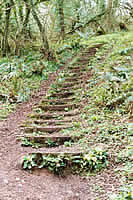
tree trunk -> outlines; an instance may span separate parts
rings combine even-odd
[[[2,47],[2,55],[3,57],[7,55],[8,54],[10,50],[8,42],[9,27],[10,19],[10,18],[12,3],[14,3],[10,0],[7,4],[6,2],[5,9],[6,7],[5,16],[5,27],[3,36]]]
[[[75,27],[76,24],[79,24],[80,20],[80,16],[79,15],[78,10],[80,7],[80,2],[78,2],[80,1],[76,2],[74,6],[75,8],[75,13],[74,20],[72,22],[72,30],[70,31],[73,31]]]
[[[38,17],[34,8],[33,6],[32,9],[32,13],[33,17],[37,24],[42,38],[43,44],[47,50],[48,49],[49,49],[48,43],[46,38],[45,35],[45,30],[43,30],[43,28],[39,18]]]
[[[64,0],[58,0],[58,7],[59,21],[60,29],[60,33],[62,40],[64,40],[65,32],[64,18],[64,13],[63,6]]]
[[[113,0],[108,0],[108,12],[109,10],[108,19],[108,23],[109,31],[113,29],[113,23],[112,19],[113,15],[112,11],[113,5]]]
[[[30,13],[31,12],[30,3],[29,4],[28,0],[24,0],[26,7],[26,15],[23,23],[23,27],[22,32],[26,38],[26,33],[27,33],[26,29],[29,21]]]
[[[45,27],[43,27],[38,16],[37,15],[37,14],[34,8],[33,0],[31,0],[32,10],[32,15],[37,24],[42,38],[43,46],[41,49],[43,54],[44,54],[45,58],[46,56],[48,60],[51,55],[48,42],[46,34]]]

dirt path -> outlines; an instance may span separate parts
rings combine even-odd
[[[79,176],[69,175],[67,177],[63,178],[56,176],[50,173],[46,170],[37,171],[33,174],[29,174],[28,172],[23,170],[18,167],[18,161],[28,150],[20,145],[16,140],[16,134],[18,134],[18,128],[21,122],[25,120],[27,114],[31,112],[34,105],[38,104],[42,96],[45,96],[48,90],[50,85],[54,82],[59,72],[53,74],[49,77],[48,81],[43,82],[38,93],[37,93],[31,98],[29,102],[19,105],[15,113],[10,114],[7,120],[0,123],[0,133],[1,137],[0,142],[0,156],[1,160],[0,165],[0,200],[63,200],[93,200],[108,199],[108,194],[117,191],[119,187],[120,183],[119,179],[119,175],[115,175],[112,169],[107,169],[93,177],[90,177],[87,179]]]
[[[28,172],[24,171],[18,167],[18,161],[26,152],[24,148],[20,146],[20,144],[16,142],[16,135],[17,129],[21,122],[23,122],[27,114],[31,112],[33,106],[37,104],[40,100],[42,96],[45,96],[48,90],[50,84],[54,82],[57,76],[58,72],[53,74],[49,77],[48,81],[43,82],[38,93],[37,93],[31,98],[29,102],[19,105],[15,113],[11,113],[6,121],[0,122],[0,133],[1,137],[0,144],[0,156],[1,160],[0,165],[0,200],[47,200],[47,199],[51,200],[79,199],[80,193],[83,199],[88,199],[88,183],[79,176],[69,176],[66,178],[60,178],[43,170],[38,174],[29,174]]]

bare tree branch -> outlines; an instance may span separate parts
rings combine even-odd
[[[75,32],[75,31],[81,29],[79,28],[85,27],[91,23],[92,22],[97,22],[95,21],[99,20],[99,18],[109,12],[108,11],[108,10],[105,11],[94,16],[90,19],[89,20],[86,24],[82,25],[79,25],[79,26],[75,28],[71,31],[65,34],[68,35],[66,34],[71,34]]]

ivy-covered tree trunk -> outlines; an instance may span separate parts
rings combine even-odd
[[[64,17],[64,12],[63,8],[64,0],[58,0],[58,9],[59,21],[60,29],[60,33],[62,40],[64,40],[65,34],[65,30]]]
[[[3,35],[2,22],[1,23],[3,15],[1,4],[0,5],[0,34],[2,37],[3,39]],[[0,40],[0,49],[1,48],[2,48],[1,44],[2,45]]]
[[[28,0],[24,0],[26,8],[26,12],[24,21],[23,22],[23,27],[22,32],[26,38],[27,31],[26,30],[29,20],[31,10],[30,3]],[[22,19],[22,16],[21,17]]]
[[[112,21],[113,14],[112,16],[113,12],[112,14],[113,2],[113,0],[108,0],[108,12],[109,10],[108,19],[108,23],[109,31],[113,29],[113,19]]]
[[[32,8],[32,13],[33,17],[37,24],[42,38],[44,48],[45,47],[48,51],[49,49],[49,47],[45,32],[44,28],[43,27],[41,22],[40,21],[39,17],[38,17],[36,12],[33,6]]]
[[[72,23],[72,32],[74,29],[76,24],[80,23],[80,16],[78,11],[80,7],[80,1],[78,0],[74,2],[73,3],[73,8],[75,9],[73,9],[75,13]],[[84,5],[86,4],[85,0],[84,3],[83,1]]]
[[[8,1],[5,5],[5,27],[3,35],[2,48],[2,55],[3,57],[7,55],[8,54],[10,50],[8,42],[9,27],[10,20],[10,16],[13,3],[12,0]]]
[[[45,57],[47,57],[48,61],[50,58],[51,56],[52,58],[52,53],[50,51],[49,44],[47,39],[46,30],[45,32],[45,27],[43,27],[41,22],[34,8],[33,1],[34,0],[31,0],[32,9],[32,13],[33,17],[37,24],[41,35],[43,44],[41,50]]]

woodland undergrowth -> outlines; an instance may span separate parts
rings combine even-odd
[[[58,64],[54,61],[48,61],[42,58],[42,57],[41,53],[39,53],[31,51],[22,57],[11,57],[1,58],[0,61],[0,109],[0,120],[6,118],[11,111],[13,111],[17,104],[24,102],[28,100],[32,94],[32,93],[38,90],[41,83],[44,79],[44,81],[48,79],[49,73],[51,73],[55,71],[60,68],[61,64],[59,62]]]
[[[133,199],[133,131],[133,63],[133,50],[132,46],[133,42],[132,37],[132,32],[122,32],[118,34],[111,34],[104,36],[97,37],[87,41],[81,41],[81,44],[91,46],[97,43],[102,43],[104,44],[101,49],[97,52],[96,56],[92,58],[88,66],[88,67],[93,74],[87,85],[88,89],[84,91],[82,98],[87,103],[81,116],[84,122],[84,126],[87,128],[82,127],[82,132],[87,136],[81,143],[85,149],[87,145],[90,146],[100,146],[105,149],[109,154],[111,159],[109,165],[115,166],[115,173],[121,173],[121,182],[122,188],[120,188],[120,195],[113,194],[109,197],[112,199]]]
[[[81,115],[82,122],[75,122],[74,129],[70,131],[75,135],[77,134],[83,136],[77,143],[84,149],[92,147],[99,147],[108,153],[110,158],[108,166],[110,169],[113,165],[115,168],[115,173],[121,173],[121,185],[123,186],[120,190],[119,195],[111,194],[110,199],[120,200],[129,199],[133,199],[133,118],[133,47],[132,49],[133,44],[132,31],[130,32],[123,32],[94,37],[86,39],[76,35],[69,38],[59,45],[56,46],[55,55],[57,63],[40,59],[40,54],[35,54],[29,51],[28,55],[21,57],[5,58],[0,60],[0,107],[2,108],[0,112],[0,119],[7,117],[8,113],[14,109],[17,104],[28,100],[33,91],[39,88],[41,81],[47,79],[49,73],[59,69],[61,61],[65,62],[69,58],[76,54],[78,55],[83,49],[90,48],[98,44],[103,44],[99,51],[98,48],[96,55],[92,58],[90,60],[87,67],[93,75],[87,82],[86,89],[83,89],[82,94],[79,98],[86,103]]]
[[[97,45],[102,45],[93,58],[91,58],[88,64],[88,69],[94,75],[87,81],[86,89],[80,89],[79,95],[77,91],[77,99],[85,102],[85,106],[81,114],[82,122],[75,122],[73,130],[70,130],[73,135],[82,136],[78,143],[84,150],[86,149],[99,148],[104,149],[104,152],[108,152],[110,158],[109,161],[108,168],[114,170],[115,173],[120,173],[121,179],[121,186],[119,194],[111,194],[108,198],[122,200],[129,199],[133,199],[133,138],[132,140],[133,132],[133,58],[133,50],[132,46],[133,42],[132,36],[132,32],[121,32],[97,37],[93,37],[90,39],[76,38],[72,37],[73,40],[68,39],[64,45],[59,48],[61,55],[66,54],[65,50],[72,51],[77,50],[77,54],[83,49],[87,49]],[[69,130],[63,131],[67,134]],[[89,160],[91,160],[91,155],[89,155]],[[82,90],[82,95],[80,96]]]

